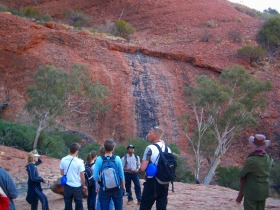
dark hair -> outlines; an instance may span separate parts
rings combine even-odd
[[[70,152],[70,154],[73,154],[81,148],[81,145],[79,143],[75,142],[71,144],[70,144],[69,148]]]
[[[91,163],[93,159],[97,156],[97,152],[93,150],[87,155],[86,160],[87,163]]]
[[[100,149],[99,154],[100,156],[104,156],[105,154],[105,150],[103,145]]]
[[[114,140],[113,139],[110,139],[106,140],[104,144],[104,148],[106,152],[110,152],[114,150],[112,149],[114,149],[116,144]]]

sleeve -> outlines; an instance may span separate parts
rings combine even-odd
[[[137,158],[138,156],[137,161],[137,167],[138,165],[137,170],[139,170],[141,166],[141,164],[140,157],[138,155]]]
[[[14,199],[18,197],[18,191],[15,184],[10,175],[6,172],[6,176],[7,186],[6,185],[7,193],[7,197],[11,199]]]
[[[84,163],[82,159],[79,159],[79,173],[84,172],[85,171],[85,167]]]
[[[124,161],[125,157],[125,156],[121,158],[122,165],[125,166],[125,159]]]
[[[123,166],[121,160],[119,156],[116,156],[116,162],[118,169],[119,174],[121,179],[124,180],[124,173]]]
[[[151,159],[152,151],[150,147],[148,147],[150,146],[146,147],[145,152],[144,150],[143,160],[150,161]]]
[[[248,157],[243,167],[240,172],[239,176],[241,177],[239,178],[246,177],[246,175],[253,171],[254,166],[252,158],[249,157],[249,159]]]
[[[43,178],[42,178],[37,175],[39,173],[36,173],[37,170],[35,166],[33,165],[28,165],[27,168],[28,175],[30,179],[34,182],[43,182]]]
[[[63,158],[60,162],[60,169],[64,169],[63,164]]]
[[[94,174],[94,178],[97,182],[99,179],[99,173],[102,163],[102,159],[99,155],[99,158],[98,156],[95,163]]]
[[[34,164],[37,166],[43,163],[41,159],[39,158],[37,162]]]

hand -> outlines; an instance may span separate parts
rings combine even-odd
[[[88,187],[84,186],[82,187],[83,191],[86,191],[88,189],[86,188]]]
[[[243,195],[242,194],[238,194],[237,199],[236,197],[236,202],[238,203],[242,203],[241,202],[243,198]]]

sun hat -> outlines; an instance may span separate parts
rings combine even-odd
[[[135,149],[133,148],[136,148],[132,145],[128,145],[127,148],[127,150],[131,148]]]
[[[271,141],[270,140],[266,140],[266,136],[261,134],[257,134],[254,136],[250,136],[249,139],[249,144],[253,149],[258,150],[264,150],[271,145]]]
[[[32,150],[29,154],[28,152],[28,157],[40,157],[40,156],[37,151],[38,150]]]

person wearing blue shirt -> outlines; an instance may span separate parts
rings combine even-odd
[[[115,156],[115,161],[117,168],[117,173],[119,176],[120,181],[121,185],[119,188],[116,188],[109,190],[104,189],[101,185],[99,189],[97,189],[100,202],[101,209],[104,210],[109,210],[110,199],[111,200],[112,199],[114,203],[115,210],[122,210],[123,208],[123,193],[125,190],[125,184],[124,173],[122,164],[121,160],[119,156]],[[113,152],[116,144],[114,140],[111,139],[107,139],[104,144],[105,153],[104,157],[108,159],[113,156]],[[99,182],[99,177],[101,170],[103,160],[101,156],[99,156],[96,160],[94,174],[94,179]]]

